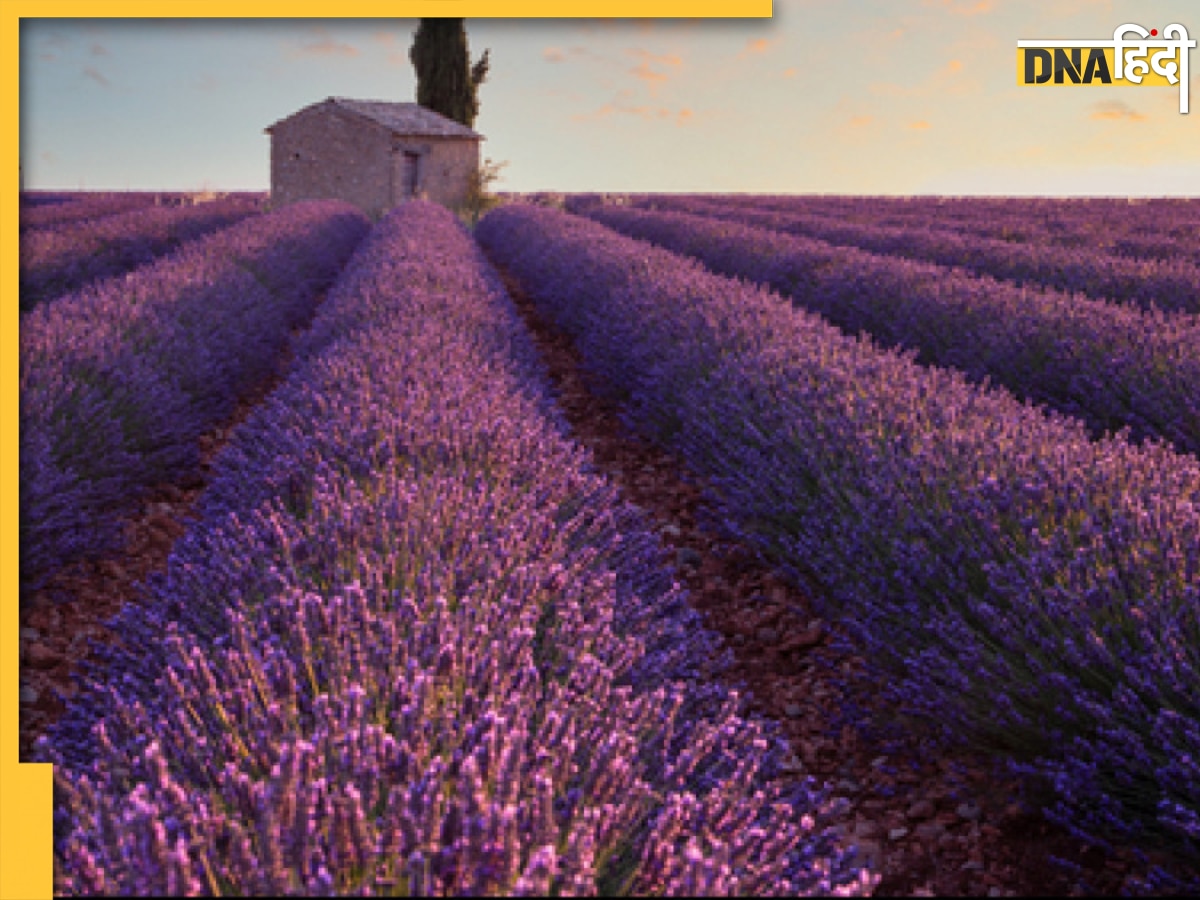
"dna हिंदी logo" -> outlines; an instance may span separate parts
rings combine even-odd
[[[1131,22],[1115,29],[1112,40],[1018,40],[1018,84],[1023,86],[1084,85],[1180,86],[1179,112],[1189,114],[1188,83],[1189,49],[1196,47],[1197,41],[1190,38],[1183,24],[1171,24],[1165,27],[1160,38],[1157,29],[1147,30]],[[1152,50],[1156,51],[1147,61],[1146,56]]]

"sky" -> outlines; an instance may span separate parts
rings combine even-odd
[[[491,71],[479,94],[483,156],[505,164],[500,190],[897,194],[1200,195],[1200,53],[1190,52],[1191,114],[1179,114],[1179,87],[1026,88],[1017,86],[1016,42],[1023,39],[1111,39],[1114,28],[1130,21],[1149,29],[1180,22],[1200,37],[1200,3],[1181,0],[775,0],[772,19],[737,20],[467,19],[472,54],[490,49]],[[415,101],[415,76],[407,55],[416,19],[240,20],[28,19],[21,26],[21,151],[26,189],[93,190],[266,190],[270,183],[268,125],[328,96]]]

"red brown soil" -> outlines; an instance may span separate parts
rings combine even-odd
[[[1128,851],[1109,856],[1084,845],[1039,815],[1022,811],[1017,781],[999,775],[990,760],[962,753],[930,755],[915,733],[903,742],[871,743],[848,726],[831,736],[826,725],[849,698],[867,710],[879,709],[870,680],[858,676],[848,688],[839,686],[837,675],[864,672],[863,660],[830,647],[830,625],[818,618],[805,594],[743,547],[722,540],[700,527],[703,483],[681,460],[631,433],[619,420],[617,406],[601,398],[598,381],[585,373],[572,339],[542,317],[514,277],[500,272],[546,364],[575,438],[592,452],[597,465],[632,502],[652,514],[666,543],[684,551],[678,576],[707,626],[724,638],[737,660],[729,676],[748,696],[751,709],[780,724],[795,753],[798,773],[828,784],[851,804],[842,828],[882,876],[874,896],[992,896],[1116,894],[1147,871]],[[1070,876],[1051,857],[1068,860],[1082,871]]]

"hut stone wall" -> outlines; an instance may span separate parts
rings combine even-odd
[[[384,128],[339,110],[314,110],[277,124],[271,136],[271,200],[276,206],[307,199],[342,198],[358,206],[371,216],[378,216],[391,206],[390,136]]]
[[[385,126],[355,113],[321,104],[276,123],[271,129],[271,200],[276,206],[307,199],[339,198],[353,203],[370,216],[378,217],[397,204],[416,195],[454,208],[464,201],[472,173],[478,169],[480,158],[479,140],[399,134]]]
[[[419,195],[452,208],[461,204],[466,197],[471,173],[479,167],[480,155],[478,142],[458,139],[423,137],[395,138],[395,150],[392,161],[392,204],[401,203],[410,196],[408,190],[406,153],[417,154],[417,191]]]

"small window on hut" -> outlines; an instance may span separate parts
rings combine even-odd
[[[405,198],[411,198],[416,196],[419,182],[419,154],[407,151],[403,153],[401,175],[401,189]]]

